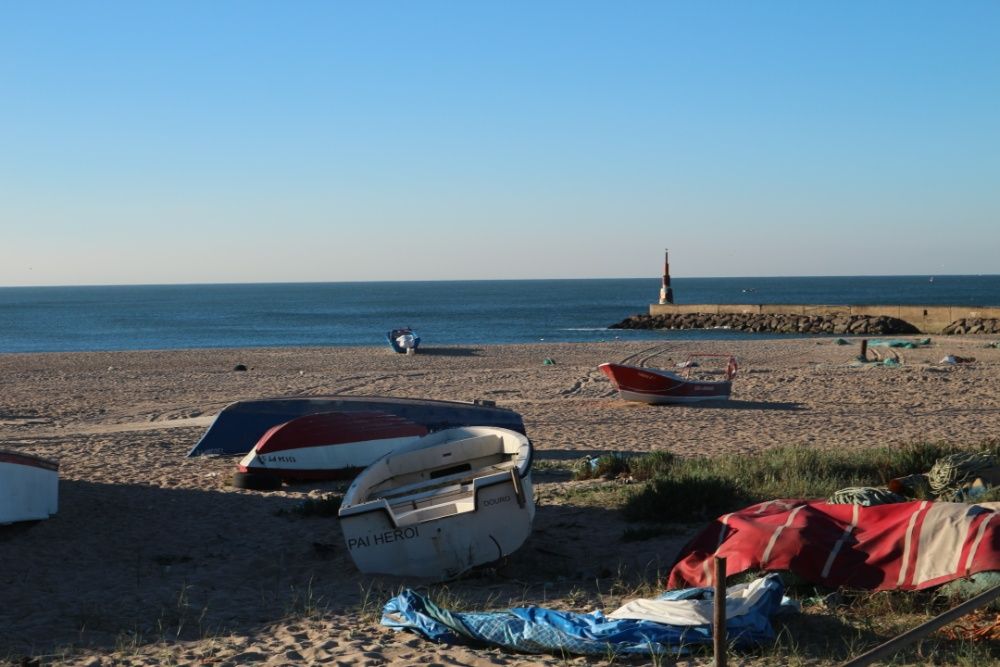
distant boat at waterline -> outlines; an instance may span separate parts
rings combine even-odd
[[[390,330],[386,335],[387,340],[391,348],[396,352],[401,354],[415,352],[419,347],[421,340],[419,336],[412,329],[408,328],[396,329]]]

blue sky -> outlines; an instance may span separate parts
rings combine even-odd
[[[613,277],[657,276],[666,246],[675,276],[729,276],[996,273],[1000,254],[1000,2],[986,2],[189,2],[5,2],[0,9],[0,285]]]

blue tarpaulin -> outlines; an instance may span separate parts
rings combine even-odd
[[[495,612],[454,612],[437,606],[426,597],[412,590],[407,590],[388,601],[383,610],[382,624],[397,629],[415,631],[431,640],[444,643],[478,643],[526,653],[565,653],[587,655],[668,653],[677,655],[687,653],[693,646],[712,644],[710,612],[713,588],[690,588],[666,592],[653,600],[640,601],[638,607],[631,603],[608,616],[601,612],[579,613],[532,607],[521,607]],[[731,606],[736,614],[727,620],[728,640],[735,647],[772,642],[775,635],[769,619],[782,608],[784,587],[778,574],[771,574],[750,584],[741,584],[743,594],[749,586],[753,594],[734,601],[727,595],[727,613]],[[646,619],[657,616],[680,619],[680,624],[666,623]],[[679,605],[656,605],[665,601],[677,601]],[[664,612],[665,607],[680,613]]]

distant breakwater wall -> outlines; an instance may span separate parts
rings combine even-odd
[[[758,305],[730,304],[650,304],[648,315],[634,315],[611,327],[625,329],[693,329],[726,327],[736,330],[760,332],[877,335],[914,333],[935,334],[1000,334],[1000,307],[938,306],[845,306],[766,304]]]

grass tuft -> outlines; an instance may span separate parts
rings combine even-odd
[[[751,456],[736,456],[677,458],[663,451],[641,456],[609,455],[605,464],[600,457],[595,465],[587,466],[597,473],[623,465],[634,481],[649,480],[644,485],[621,487],[623,513],[627,520],[661,522],[703,520],[759,502],[786,498],[825,499],[839,489],[856,486],[884,486],[891,479],[928,471],[939,458],[950,454],[973,451],[990,453],[1000,458],[1000,439],[993,439],[971,447],[937,443],[922,443],[899,447],[882,446],[867,449],[862,457],[853,451],[827,450],[798,446],[779,447]],[[1000,487],[977,499],[982,501],[1000,497]]]
[[[581,460],[574,469],[574,479],[581,480],[601,478],[608,479],[614,479],[620,477],[629,477],[637,481],[645,481],[667,472],[673,464],[675,457],[671,453],[662,450],[642,455],[617,452],[603,455],[595,458],[587,457]]]

